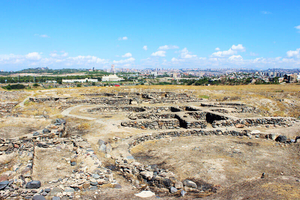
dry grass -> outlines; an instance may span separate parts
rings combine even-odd
[[[147,164],[156,164],[163,168],[171,170],[181,179],[192,177],[199,178],[207,182],[221,185],[224,187],[228,187],[232,184],[250,179],[255,179],[260,178],[261,174],[264,172],[273,177],[279,176],[281,171],[284,171],[286,176],[292,176],[299,173],[299,169],[300,163],[296,160],[293,166],[289,161],[298,158],[298,153],[293,151],[288,148],[277,147],[272,141],[264,140],[250,140],[246,138],[238,138],[227,136],[207,136],[203,137],[190,137],[168,138],[155,141],[142,143],[131,149],[132,155],[140,162]],[[281,160],[285,157],[285,161]]]
[[[300,199],[300,188],[293,185],[292,185],[285,183],[269,183],[262,185],[263,188],[267,188],[270,189],[278,195],[284,197],[286,199]]]

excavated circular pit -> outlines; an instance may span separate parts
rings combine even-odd
[[[300,167],[299,162],[292,165],[289,161],[299,158],[299,144],[285,145],[277,143],[271,140],[257,139],[250,139],[246,137],[220,136],[212,136],[192,137],[175,137],[163,138],[159,140],[150,140],[139,144],[131,148],[131,153],[137,161],[145,165],[156,165],[160,168],[170,170],[181,180],[189,179],[202,180],[207,183],[209,183],[224,189],[230,190],[230,186],[238,183],[242,184],[248,182],[261,179],[263,173],[269,177],[275,177],[284,173],[285,176],[294,176],[300,173]]]

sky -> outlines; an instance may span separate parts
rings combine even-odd
[[[174,0],[80,0],[0,0],[0,70],[8,71],[39,67],[60,68],[83,68],[108,69],[113,63],[118,68],[170,68],[174,69],[185,68],[251,68],[256,69],[279,68],[300,68],[300,0],[267,0]]]

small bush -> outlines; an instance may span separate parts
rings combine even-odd
[[[24,89],[25,87],[25,85],[21,84],[9,85],[11,84],[8,85],[1,88],[8,90],[17,89]]]

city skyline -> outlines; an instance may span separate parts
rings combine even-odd
[[[5,1],[0,2],[0,66],[0,70],[10,71],[32,67],[69,68],[92,68],[103,69],[108,68],[113,64],[118,68],[204,68],[252,68],[256,69],[279,68],[300,68],[300,3],[296,1],[225,1],[92,1]]]

